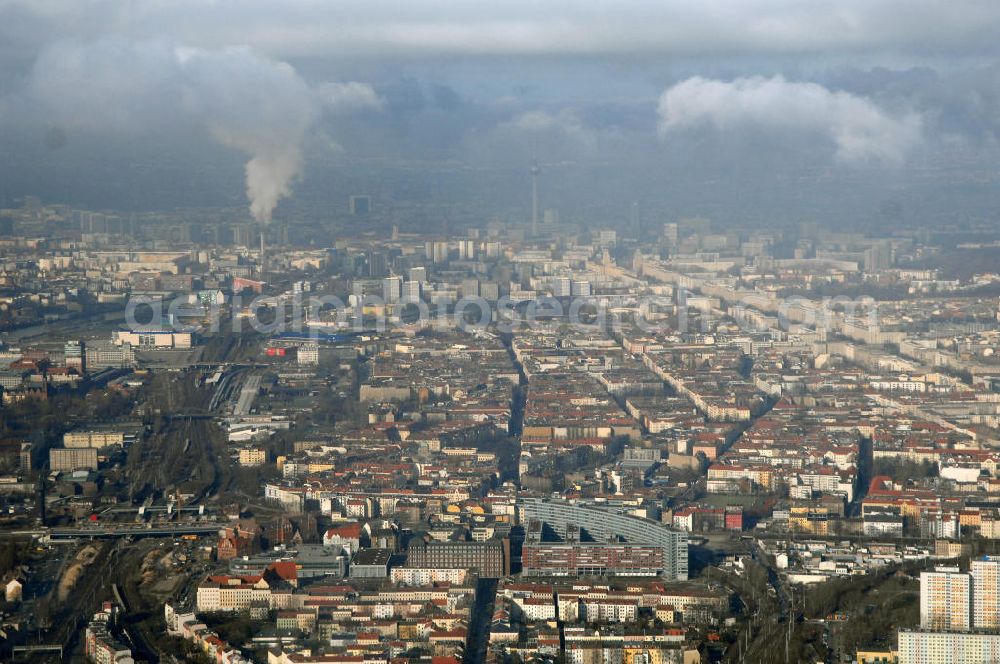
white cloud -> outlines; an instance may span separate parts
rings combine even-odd
[[[513,134],[535,139],[545,136],[559,136],[569,140],[581,147],[591,149],[595,147],[598,138],[596,132],[584,124],[577,114],[571,109],[564,109],[554,113],[543,110],[533,110],[522,113],[510,120],[502,123],[497,128],[498,132]]]
[[[789,82],[779,75],[771,78],[754,77],[725,81],[694,77],[672,86],[661,95],[659,102],[659,128],[661,135],[707,126],[722,131],[758,128],[771,131],[779,138],[792,134],[820,135],[829,139],[835,147],[836,158],[846,162],[873,160],[899,164],[922,139],[923,123],[919,115],[911,112],[893,113],[879,107],[865,98],[841,91],[833,91],[815,83]]]
[[[354,81],[345,83],[333,82],[323,83],[317,87],[316,92],[322,104],[332,112],[352,112],[378,110],[384,109],[385,101],[375,91],[371,85]]]

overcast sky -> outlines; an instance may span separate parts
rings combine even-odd
[[[763,165],[769,174],[816,172],[848,182],[858,178],[881,183],[869,203],[909,196],[921,172],[956,168],[973,180],[994,167],[1000,110],[1000,2],[942,2],[938,0],[776,0],[472,2],[468,1],[174,0],[0,0],[0,174],[8,183],[0,195],[17,197],[30,182],[46,181],[46,197],[59,197],[59,187],[71,182],[66,199],[99,190],[117,164],[158,161],[166,168],[236,163],[254,214],[262,219],[312,173],[353,161],[377,158],[466,164],[475,168],[516,167],[539,153],[544,161],[587,169],[617,165],[633,170],[634,192],[621,192],[622,199],[653,197],[661,179],[675,185],[686,177],[704,191],[714,181],[721,197],[754,185]],[[85,168],[100,144],[100,167]]]
[[[410,0],[324,2],[320,0],[142,0],[131,1],[9,0],[3,2],[2,43],[16,56],[28,54],[51,39],[93,39],[111,34],[136,39],[167,36],[190,45],[209,48],[246,44],[276,58],[352,56],[359,54],[433,54],[462,55],[660,53],[678,55],[716,55],[721,53],[848,54],[885,55],[893,51],[906,56],[995,56],[1000,13],[990,0],[943,2],[936,0],[840,0],[831,3],[808,0],[664,0],[570,1],[509,0],[501,3],[460,0]]]

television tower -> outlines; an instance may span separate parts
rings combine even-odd
[[[535,159],[530,171],[532,178],[532,235],[537,237],[538,233],[538,176],[540,172],[537,159]]]

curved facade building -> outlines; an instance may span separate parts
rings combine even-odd
[[[526,497],[520,499],[522,523],[540,522],[555,531],[564,541],[542,542],[540,530],[527,529],[527,537],[523,549],[523,573],[527,575],[660,575],[671,580],[688,580],[688,533],[674,530],[659,522],[617,512],[612,508],[576,504],[556,499]],[[593,541],[579,541],[579,531],[585,531]]]

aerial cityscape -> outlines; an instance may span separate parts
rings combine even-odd
[[[211,2],[0,2],[0,662],[355,664],[672,664],[745,663],[970,664],[1000,661],[1000,43],[1000,6],[971,2],[718,2],[419,3]]]

